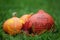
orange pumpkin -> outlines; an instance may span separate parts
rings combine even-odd
[[[21,17],[20,18],[21,23],[23,24],[27,23],[25,22],[29,20],[28,19],[33,15],[31,14],[26,14]]]
[[[29,19],[32,15],[33,13],[29,14],[26,14],[21,17],[20,16],[20,20],[23,25],[22,30],[26,31],[24,32],[27,33],[27,36],[28,34],[29,36],[28,31],[25,26],[25,24]]]
[[[22,24],[19,18],[14,15],[13,17],[4,22],[3,26],[3,30],[7,33],[11,35],[14,35],[20,33],[22,26]]]

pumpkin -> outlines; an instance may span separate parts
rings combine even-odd
[[[24,30],[26,29],[25,24],[33,14],[34,13],[29,13],[31,14],[24,14],[24,15],[20,17],[20,20],[23,25],[22,29],[25,34],[26,32],[28,36],[29,35],[28,31]]]
[[[36,14],[32,15],[29,19],[25,24],[25,30],[29,31],[27,30],[29,30],[30,34],[32,32],[34,34],[40,34],[44,33],[44,32],[49,30],[53,27],[54,23],[54,21],[52,17],[47,13],[43,10],[39,10]]]
[[[30,14],[26,14],[20,17],[20,21],[23,23],[21,24],[25,24],[32,15],[32,13]]]
[[[13,17],[5,21],[3,25],[3,30],[10,35],[14,35],[20,33],[22,26],[22,24],[19,18],[15,16],[15,11],[13,14]]]

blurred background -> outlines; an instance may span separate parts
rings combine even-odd
[[[0,39],[3,40],[60,40],[60,0],[0,0]],[[35,13],[39,10],[42,9],[49,13],[54,19],[56,24],[56,30],[58,31],[54,32],[47,32],[44,34],[39,36],[31,37],[26,38],[28,37],[24,35],[23,36],[20,34],[19,34],[15,36],[10,36],[4,33],[3,29],[2,31],[2,26],[3,22],[9,18],[13,17],[12,16],[12,13],[15,12],[17,12],[17,17],[19,17],[23,15],[23,14],[27,14],[33,12]]]

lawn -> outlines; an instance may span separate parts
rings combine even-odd
[[[60,40],[60,17],[59,19],[60,15],[60,0],[0,0],[0,40]],[[54,32],[51,31],[43,33],[44,34],[38,35],[33,36],[35,37],[30,36],[26,36],[23,32],[23,34],[19,34],[14,36],[11,36],[5,33],[2,28],[3,26],[4,21],[8,20],[7,19],[12,17],[12,13],[15,12],[17,12],[17,17],[19,17],[23,15],[23,14],[27,14],[32,12],[36,13],[38,10],[42,9],[49,13],[54,19],[55,23],[55,27],[56,31]]]

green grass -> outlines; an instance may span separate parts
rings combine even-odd
[[[0,0],[0,38],[3,38],[0,40],[60,40],[60,0]],[[35,13],[39,10],[42,9],[49,13],[54,19],[56,24],[56,26],[55,26],[57,31],[56,32],[52,32],[50,31],[45,33],[41,35],[37,35],[33,37],[31,36],[27,36],[24,34],[20,34],[13,36],[11,36],[5,33],[2,28],[4,21],[8,20],[7,19],[12,17],[12,13],[16,11],[17,13],[17,17],[19,17],[23,15],[24,14],[30,13],[33,12]]]

